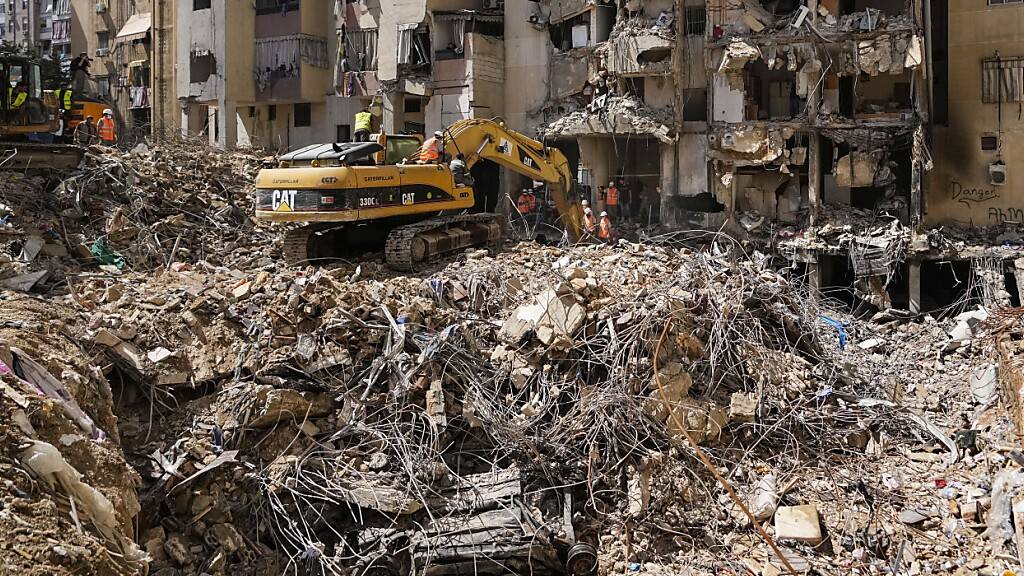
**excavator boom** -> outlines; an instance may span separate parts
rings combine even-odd
[[[557,209],[570,240],[575,243],[583,236],[583,214],[574,189],[572,173],[568,160],[558,149],[546,147],[540,142],[510,129],[499,119],[466,119],[455,122],[444,131],[444,150],[451,156],[461,152],[470,168],[480,160],[490,160],[506,168],[535,180],[545,182],[555,200]]]

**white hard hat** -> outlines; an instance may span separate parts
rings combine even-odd
[[[104,109],[102,113],[104,115],[112,115],[113,113],[113,111],[112,110],[108,108],[109,109]]]
[[[588,200],[584,199],[583,198],[582,203],[581,201],[582,206],[586,207],[590,205],[589,204]]]
[[[435,131],[434,134],[435,137],[443,137],[443,133],[440,131]]]
[[[614,186],[615,184],[615,182],[614,181],[610,181],[608,185],[610,186]]]
[[[600,216],[604,217],[608,215],[609,214],[605,211],[602,211],[600,215]]]
[[[592,210],[589,208],[585,208],[584,212],[586,213],[584,214],[592,214]]]

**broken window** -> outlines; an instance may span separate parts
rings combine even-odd
[[[377,56],[378,36],[378,29],[358,30],[348,31],[345,36],[346,50],[346,56],[353,69],[359,71],[377,71],[378,60]]]
[[[468,18],[461,16],[435,16],[436,46],[435,59],[440,60],[450,60],[463,58],[465,49],[465,38]]]
[[[311,103],[296,103],[294,106],[294,127],[307,127],[311,126]]]
[[[707,15],[705,6],[687,6],[685,9],[685,30],[687,36],[705,36]]]
[[[806,99],[797,95],[797,73],[785,69],[772,71],[762,60],[749,63],[746,67],[746,75],[744,99],[745,120],[782,120],[799,116],[804,112]]]
[[[591,15],[589,11],[559,23],[550,26],[549,31],[552,43],[556,50],[565,51],[575,48],[581,48],[591,45],[590,38],[590,21]]]
[[[641,101],[645,101],[645,79],[642,77],[628,77],[623,79],[623,83],[625,88],[626,94],[631,94]]]
[[[189,74],[191,83],[201,83],[206,82],[209,77],[214,74],[216,67],[216,62],[212,53],[207,50],[202,52],[194,52],[190,54]]]
[[[697,89],[687,89],[683,90],[683,121],[707,121],[707,88],[699,88]]]
[[[420,26],[416,24],[399,24],[398,64],[414,67],[430,65],[430,42],[429,29],[425,26]]]
[[[1018,102],[1024,101],[1024,57],[1000,57],[983,60],[983,103]]]
[[[256,0],[255,5],[257,15],[280,13],[297,10],[299,9],[300,2],[297,0]]]

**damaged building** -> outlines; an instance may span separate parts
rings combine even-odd
[[[661,196],[672,195],[681,187],[704,186],[703,172],[687,168],[694,153],[703,156],[706,98],[704,68],[691,64],[702,59],[706,18],[703,4],[691,6],[669,0],[619,2],[567,0],[545,0],[506,8],[506,40],[509,44],[506,92],[508,117],[513,128],[540,135],[550,145],[560,148],[575,166],[583,196],[603,207],[600,189],[614,181],[632,192],[632,220],[646,224],[659,223],[662,213]]]

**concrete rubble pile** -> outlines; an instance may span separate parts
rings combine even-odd
[[[595,113],[585,109],[580,109],[564,115],[553,121],[544,129],[544,135],[552,137],[594,133],[596,132],[650,134],[663,142],[670,143],[674,141],[671,110],[650,108],[633,95],[617,96],[608,97],[606,105]]]
[[[176,261],[190,263],[200,261],[250,266],[278,237],[254,226],[250,219],[253,207],[250,182],[260,159],[248,153],[210,154],[201,143],[187,142],[135,147],[131,152],[99,147],[90,148],[79,169],[70,174],[12,174],[0,183],[0,240],[7,246],[0,258],[0,286],[17,291],[45,291],[48,287],[64,283],[95,263],[114,271],[126,268],[150,269]]]
[[[233,197],[244,207],[240,177],[218,194],[187,177],[160,192],[162,173],[147,170],[164,153],[97,153],[79,174],[147,173],[148,193],[133,197],[108,184],[88,191],[106,222],[124,206],[126,226],[153,227],[176,205],[185,216],[177,251],[159,230],[152,246],[122,245],[125,267],[70,256],[71,234],[59,237],[70,255],[43,257],[68,283],[41,283],[27,292],[5,290],[0,305],[0,434],[4,434],[0,524],[11,536],[0,550],[3,573],[192,574],[530,573],[751,574],[1000,574],[1019,565],[1024,457],[1009,439],[1024,428],[1020,399],[1024,380],[1017,358],[1023,317],[1015,311],[962,306],[937,319],[888,310],[860,319],[830,308],[761,254],[745,255],[725,236],[706,236],[699,245],[678,240],[559,248],[521,242],[495,255],[479,249],[411,277],[389,272],[377,254],[324,267],[288,268],[268,229],[223,230],[224,216],[188,208],[192,203]],[[241,170],[256,160],[212,152],[204,159],[175,160],[203,175]],[[46,220],[23,208],[23,222]]]
[[[824,489],[847,491],[825,479],[818,460],[838,449],[846,466],[868,466],[863,437],[905,438],[918,427],[882,398],[882,392],[842,362],[830,328],[819,321],[820,311],[781,276],[753,262],[675,248],[622,243],[619,247],[542,248],[525,243],[493,258],[480,250],[424,278],[392,277],[374,261],[328,269],[290,269],[274,264],[246,271],[201,264],[87,280],[77,290],[79,342],[93,353],[114,386],[125,449],[142,478],[139,544],[152,558],[151,573],[276,573],[292,565],[314,573],[453,571],[499,572],[504,565],[524,571],[589,573],[688,565],[731,566],[710,553],[712,543],[747,542],[749,556],[773,563],[741,514],[691,453],[686,435],[699,442],[770,527],[775,508],[816,506]],[[785,538],[788,552],[824,567],[849,552],[824,557],[799,538]],[[837,530],[842,519],[819,510],[825,527]]]

